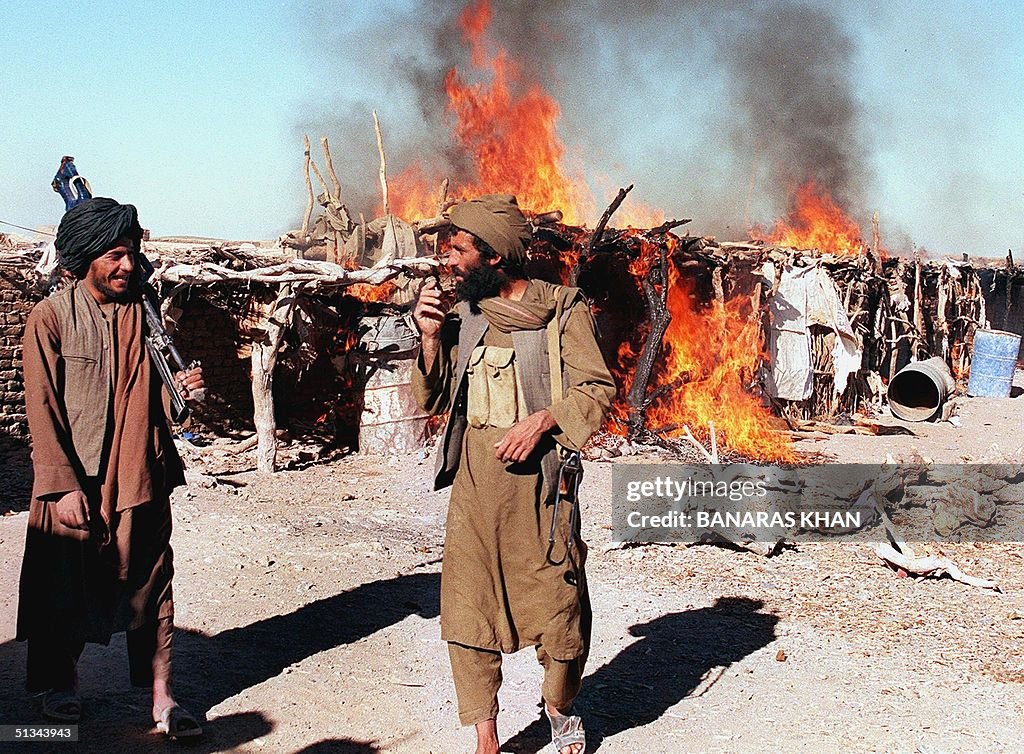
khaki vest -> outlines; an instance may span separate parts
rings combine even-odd
[[[55,311],[60,327],[60,358],[55,382],[74,449],[87,477],[101,474],[101,461],[111,422],[113,349],[110,326],[96,301],[80,282],[48,298]]]
[[[463,438],[468,425],[466,411],[464,384],[466,380],[466,371],[472,353],[482,339],[489,324],[484,314],[473,314],[465,302],[459,302],[458,309],[461,318],[457,360],[452,376],[450,410],[438,450],[435,467],[435,490],[452,484],[460,460]],[[537,330],[515,331],[511,333],[519,377],[527,415],[551,406],[552,398],[547,327]],[[541,501],[546,502],[554,496],[558,475],[559,460],[557,446],[552,446],[541,458],[542,483]],[[579,301],[578,297],[564,309],[559,326],[563,331],[573,304]],[[568,384],[563,372],[563,387]]]

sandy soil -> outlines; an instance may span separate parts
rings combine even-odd
[[[584,489],[584,531],[591,545],[589,571],[596,618],[594,646],[579,707],[586,718],[592,751],[621,752],[995,752],[1020,750],[1024,724],[1024,546],[1004,544],[943,544],[940,549],[973,575],[997,579],[1004,593],[975,589],[952,581],[896,578],[864,544],[806,544],[770,559],[716,547],[650,546],[617,549],[610,544],[611,462],[589,462]],[[402,458],[345,457],[268,477],[249,471],[209,477],[192,472],[193,484],[175,495],[177,639],[175,661],[178,698],[206,719],[206,736],[190,751],[293,752],[471,752],[472,733],[459,727],[438,620],[439,567],[447,493],[429,490],[431,459],[421,453]],[[961,424],[908,425],[918,436],[840,436],[799,445],[847,461],[873,461],[916,451],[942,462],[964,462],[999,452],[1019,452],[1024,442],[1024,398],[962,401]],[[149,731],[147,696],[128,685],[123,635],[106,647],[88,646],[80,667],[85,708],[79,751],[142,752],[178,749]],[[0,447],[0,473],[5,492],[0,521],[0,724],[39,721],[37,702],[23,695],[25,646],[13,641],[18,577],[26,523],[23,446]],[[540,669],[530,651],[506,658],[501,729],[506,751],[539,752],[548,740],[538,712]]]

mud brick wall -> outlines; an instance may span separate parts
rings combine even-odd
[[[173,338],[186,362],[197,358],[202,362],[208,390],[208,404],[196,412],[199,419],[250,421],[253,413],[248,359],[237,358],[235,325],[227,314],[206,302],[201,296],[191,296],[184,304],[178,331]],[[42,296],[13,272],[0,268],[0,437],[28,439],[28,429],[25,413],[22,362],[22,339],[28,314]]]
[[[202,364],[207,391],[206,404],[195,409],[196,418],[204,422],[221,422],[252,424],[253,408],[248,356],[239,359],[237,343],[237,327],[228,313],[212,305],[200,295],[194,292],[178,304],[182,309],[177,330],[173,335],[175,343],[183,359],[187,362],[199,360]]]
[[[15,272],[0,269],[0,435],[21,438],[28,438],[28,429],[25,414],[22,363],[22,339],[26,320],[31,309],[41,296]]]

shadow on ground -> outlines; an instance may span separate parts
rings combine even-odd
[[[364,742],[346,739],[330,739],[316,743],[300,750],[295,754],[372,754],[384,751],[371,742]]]
[[[176,697],[199,717],[216,705],[280,674],[284,669],[318,653],[365,638],[414,614],[431,619],[439,614],[439,574],[419,573],[363,584],[351,590],[307,604],[290,613],[212,635],[183,630],[176,632],[174,651]],[[88,646],[79,667],[86,716],[80,728],[79,751],[149,752],[175,748],[174,744],[147,732],[149,717],[147,693],[127,687],[127,657],[123,633],[115,637],[109,648]],[[37,702],[24,697],[25,644],[13,641],[0,645],[0,723],[41,722]],[[258,711],[221,716],[205,722],[203,739],[184,747],[195,754],[229,750],[272,732],[274,723]],[[332,752],[364,754],[380,751],[375,744],[342,737],[321,741],[301,750],[313,754]]]
[[[630,627],[629,633],[640,638],[604,665],[585,677],[581,693],[576,703],[576,711],[583,716],[588,738],[587,752],[597,751],[605,738],[655,721],[696,689],[706,677],[717,677],[715,671],[726,668],[770,643],[776,638],[775,629],[779,617],[761,611],[762,601],[726,596],[710,607],[667,614],[648,622]],[[502,749],[515,752],[537,752],[550,743],[550,727],[542,712],[541,717],[503,745]]]

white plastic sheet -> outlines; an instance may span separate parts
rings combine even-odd
[[[783,269],[778,289],[771,302],[772,325],[769,347],[771,368],[766,376],[766,387],[770,395],[780,399],[798,401],[809,398],[813,389],[810,325],[825,326],[836,333],[833,357],[836,393],[840,394],[846,389],[849,376],[860,368],[862,357],[861,347],[834,285],[825,270],[816,265],[806,267],[787,266]],[[775,274],[774,265],[766,265],[764,272],[772,280]]]

